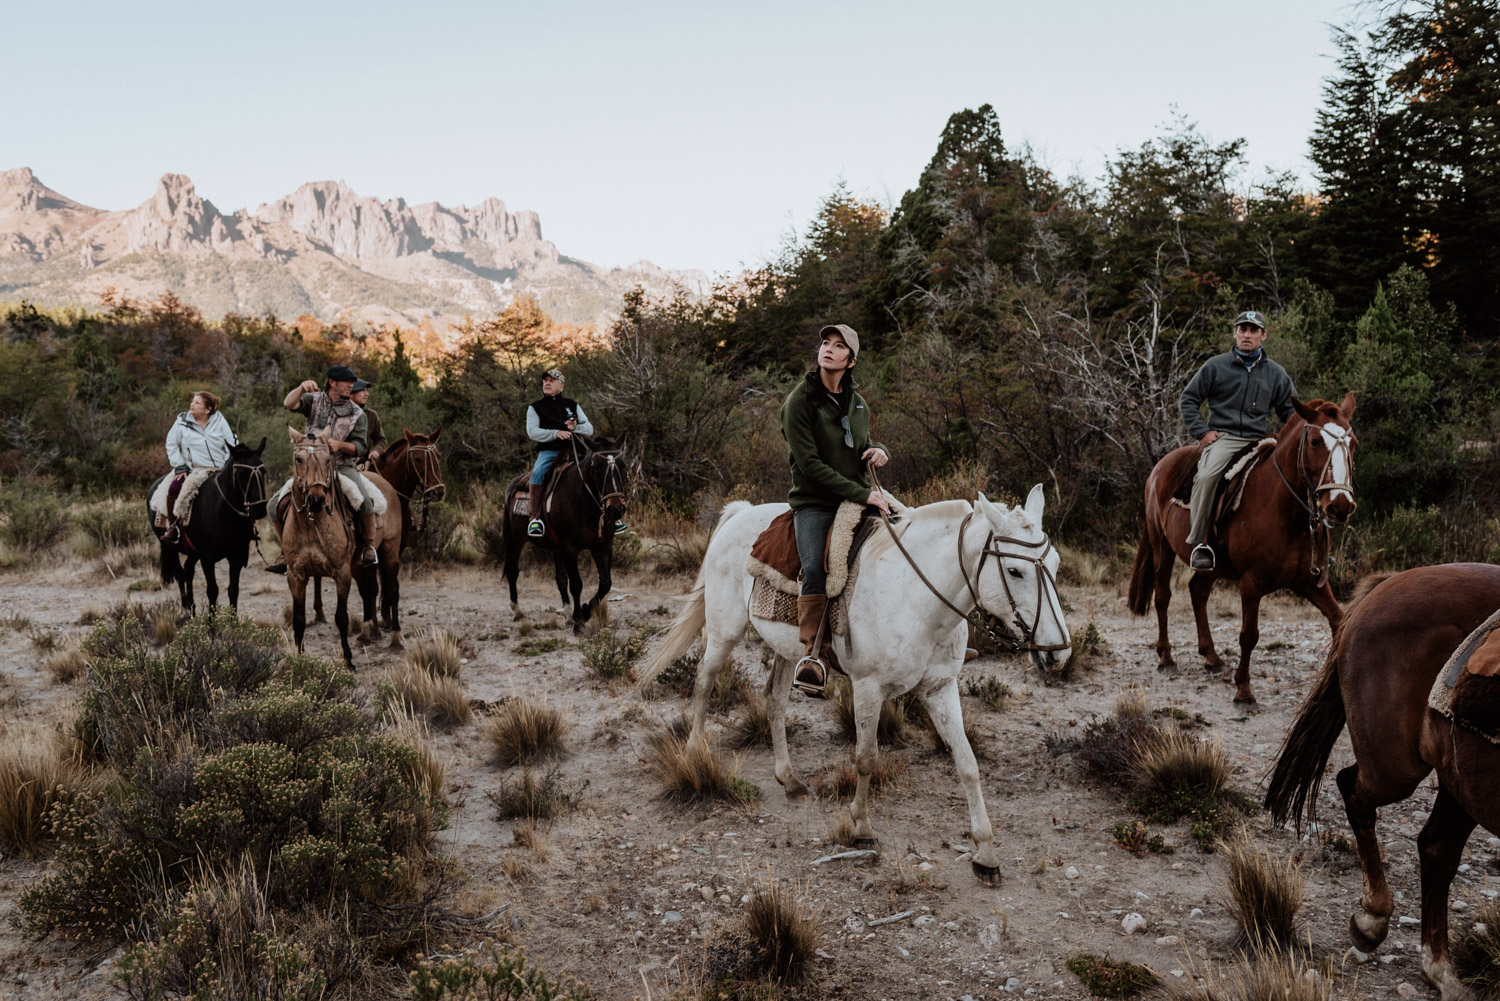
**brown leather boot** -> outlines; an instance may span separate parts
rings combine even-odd
[[[804,656],[797,662],[793,684],[797,689],[814,698],[823,698],[829,669],[822,658],[822,651],[814,649],[826,614],[827,598],[826,594],[800,595],[797,600],[798,614],[799,640],[804,650]],[[827,647],[826,640],[822,647]]]
[[[282,533],[286,512],[290,505],[290,497],[283,497],[276,510],[270,518],[271,526],[279,545],[282,540]],[[287,573],[286,557],[283,551],[276,561],[263,568],[268,572],[283,575]]]
[[[361,566],[372,566],[379,563],[379,558],[375,547],[379,534],[379,515],[373,511],[358,514],[364,548],[361,559]]]

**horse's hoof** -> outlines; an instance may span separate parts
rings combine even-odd
[[[1237,693],[1233,701],[1236,706],[1258,712],[1259,710],[1256,697],[1252,694],[1248,693],[1242,694]]]
[[[1369,953],[1375,951],[1387,937],[1389,926],[1389,918],[1381,918],[1373,916],[1362,910],[1358,910],[1351,915],[1349,926],[1351,940],[1355,947],[1362,952]],[[1365,927],[1360,921],[1365,918]]]
[[[852,847],[856,850],[873,850],[878,851],[878,839],[872,838],[856,838]]]
[[[1180,674],[1180,667],[1174,662],[1163,663],[1158,665],[1157,670],[1160,673],[1175,676]]]
[[[987,886],[996,887],[1000,886],[1002,882],[1002,874],[999,866],[990,866],[971,860],[972,870],[979,881]]]
[[[398,632],[392,636],[389,646],[390,649],[399,650],[405,649],[402,637]]]
[[[789,799],[794,798],[799,798],[809,794],[809,787],[799,778],[794,776],[786,780],[778,779],[783,788],[785,794]]]

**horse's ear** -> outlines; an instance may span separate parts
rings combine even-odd
[[[288,425],[289,439],[291,444],[295,445],[300,443],[304,440],[305,436],[303,432]]]
[[[412,437],[412,433],[407,426],[403,425],[403,437],[409,441]]]
[[[1003,528],[1006,520],[1006,514],[1002,507],[997,505],[986,498],[981,490],[976,496],[976,506],[992,524],[995,528]]]
[[[1042,520],[1045,503],[1045,491],[1042,483],[1036,483],[1029,493],[1024,508],[1026,514],[1039,528],[1042,524]]]
[[[254,450],[258,457],[264,451],[268,438],[264,436],[263,437],[260,443]]]
[[[429,442],[436,442],[440,436],[442,431],[442,427],[440,424],[437,428],[429,437]]]
[[[1317,424],[1318,414],[1294,395],[1291,400],[1295,412],[1306,422],[1310,424]]]
[[[1341,419],[1347,424],[1351,418],[1355,408],[1355,395],[1352,391],[1348,391],[1339,408],[1339,414]]]

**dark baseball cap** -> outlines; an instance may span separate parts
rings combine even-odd
[[[356,379],[352,388],[351,392],[358,392],[372,387],[375,383],[360,379]]]
[[[327,381],[348,381],[352,382],[357,380],[356,374],[350,367],[343,365],[336,365],[331,367],[327,370],[326,377]]]
[[[1253,310],[1247,310],[1238,315],[1234,323],[1235,328],[1243,324],[1252,325],[1266,330],[1267,324],[1263,313]]]

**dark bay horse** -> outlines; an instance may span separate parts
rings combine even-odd
[[[192,501],[190,518],[182,525],[178,543],[167,543],[161,539],[164,530],[156,530],[150,500],[165,477],[159,478],[147,492],[147,515],[160,544],[160,571],[162,586],[178,585],[182,607],[190,613],[195,612],[193,581],[195,564],[202,563],[209,606],[217,606],[219,592],[214,565],[224,559],[229,565],[228,604],[237,610],[240,573],[247,563],[250,543],[258,537],[255,522],[267,513],[266,473],[261,457],[267,441],[264,437],[257,448],[235,443],[223,467],[204,483]]]
[[[1240,510],[1233,515],[1216,547],[1219,562],[1215,571],[1195,573],[1189,587],[1197,628],[1198,648],[1209,671],[1225,668],[1213,644],[1206,603],[1215,578],[1239,580],[1242,610],[1239,664],[1233,675],[1236,703],[1254,704],[1247,667],[1259,637],[1258,618],[1261,598],[1285,587],[1313,603],[1335,629],[1343,613],[1328,584],[1329,526],[1344,524],[1354,512],[1353,481],[1354,436],[1349,423],[1355,404],[1352,392],[1337,406],[1319,399],[1306,403],[1293,399],[1295,414],[1277,431],[1275,449],[1248,473]],[[1189,510],[1172,502],[1175,489],[1193,470],[1201,449],[1193,444],[1173,450],[1156,465],[1145,487],[1145,524],[1129,587],[1128,605],[1133,614],[1145,616],[1153,589],[1159,628],[1157,645],[1160,671],[1176,668],[1166,625],[1175,557],[1189,562]]]
[[[571,600],[575,632],[596,613],[603,619],[608,617],[603,601],[611,586],[614,523],[624,515],[628,476],[618,446],[601,438],[593,448],[575,438],[576,445],[560,457],[552,470],[544,516],[546,535],[528,540],[554,554],[557,586],[564,606]],[[528,539],[526,527],[529,516],[515,513],[515,497],[526,492],[529,474],[523,473],[508,486],[502,518],[506,555],[504,567],[514,618],[525,618],[518,605],[517,588],[521,552]],[[582,582],[578,567],[579,552],[590,551],[598,573],[598,590],[588,602],[581,604]]]
[[[1386,881],[1375,830],[1378,808],[1407,798],[1435,769],[1439,786],[1434,806],[1418,837],[1421,895],[1421,965],[1424,976],[1449,1000],[1469,996],[1453,971],[1448,944],[1449,891],[1466,843],[1477,823],[1500,835],[1500,746],[1448,720],[1426,705],[1436,676],[1458,645],[1500,607],[1500,567],[1489,564],[1454,564],[1419,568],[1363,581],[1338,630],[1324,668],[1285,740],[1264,801],[1277,823],[1314,817],[1318,789],[1332,750],[1347,723],[1355,763],[1337,772],[1337,784],[1355,837],[1364,878],[1361,906],[1351,917],[1350,932],[1355,946],[1368,953],[1385,940],[1395,903]]]
[[[315,576],[333,578],[337,596],[335,618],[345,665],[353,668],[352,653],[348,640],[348,599],[356,541],[352,508],[337,480],[337,470],[328,445],[331,427],[311,435],[288,427],[293,452],[292,467],[291,506],[282,531],[282,552],[287,565],[287,579],[292,602],[294,640],[297,650],[301,653],[306,625],[306,593],[308,581]]]
[[[440,427],[430,435],[416,434],[403,427],[403,434],[377,462],[378,474],[366,474],[368,479],[386,494],[387,510],[382,519],[383,530],[377,544],[380,561],[376,567],[361,567],[356,559],[352,572],[361,597],[364,621],[360,637],[361,642],[372,642],[380,638],[380,622],[392,632],[391,647],[400,649],[403,645],[399,615],[399,576],[401,551],[410,544],[414,534],[425,529],[429,503],[442,501],[446,490],[441,477],[441,454],[435,444],[442,431]],[[314,623],[324,621],[320,577],[313,580]],[[420,504],[420,523],[416,522],[413,510],[414,504]],[[377,599],[379,606],[379,619],[377,623]]]

